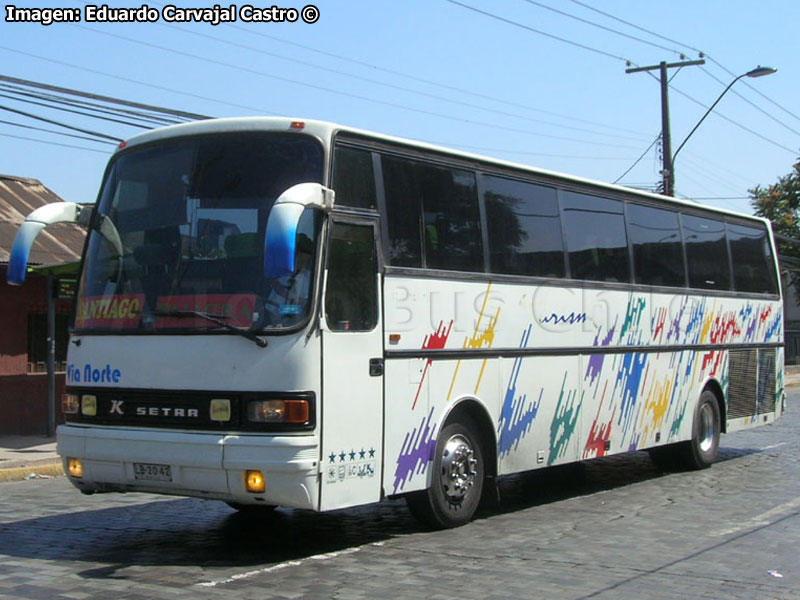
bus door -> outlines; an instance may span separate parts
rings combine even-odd
[[[325,510],[377,501],[381,499],[383,424],[383,345],[381,299],[376,220],[334,217],[330,221],[327,244],[327,259],[322,307],[322,386],[320,406],[321,416],[322,461],[320,510]]]

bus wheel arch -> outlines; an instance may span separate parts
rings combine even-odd
[[[425,524],[436,529],[455,527],[465,524],[472,519],[485,494],[496,496],[495,479],[497,468],[495,435],[488,413],[480,403],[473,399],[466,399],[453,406],[442,420],[430,468],[430,483],[426,489],[405,496],[408,506],[413,516]]]

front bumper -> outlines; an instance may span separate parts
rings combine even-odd
[[[277,505],[316,510],[319,506],[319,441],[316,435],[287,435],[199,433],[62,425],[57,430],[57,448],[67,468],[67,458],[79,458],[83,464],[83,477],[69,477],[72,483],[84,493],[132,491],[207,498],[242,504]],[[169,465],[171,481],[137,479],[134,469],[134,463],[153,465]],[[245,492],[244,470],[261,470],[266,480],[266,491],[257,494]]]

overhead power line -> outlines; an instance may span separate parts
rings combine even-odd
[[[191,59],[226,68],[315,90],[395,108],[405,111],[423,114],[461,123],[480,126],[538,137],[578,143],[584,145],[589,145],[630,149],[631,146],[558,136],[520,128],[502,125],[496,122],[489,122],[447,114],[371,97],[365,95],[342,91],[338,89],[306,82],[278,75],[200,55],[140,40],[115,33],[111,33],[85,26],[72,24],[72,26],[88,31],[120,40],[186,57]]]
[[[35,88],[58,92],[95,100],[136,108],[154,111],[179,117],[190,120],[198,120],[210,118],[208,116],[156,106],[144,104],[127,100],[65,88],[7,76],[0,75],[0,80],[12,83],[21,84]]]
[[[681,59],[685,59],[686,55],[683,52],[634,36],[577,16],[568,13],[533,0],[523,0],[528,3],[569,18],[614,34],[669,52],[679,55]]]
[[[508,24],[558,41],[579,48],[623,62],[633,64],[629,59],[571,40],[545,32],[490,12],[463,3],[456,0],[444,0],[450,3],[461,7],[482,15]]]

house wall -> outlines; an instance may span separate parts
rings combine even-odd
[[[34,313],[45,314],[47,309],[46,281],[44,277],[30,276],[24,286],[9,286],[6,282],[5,268],[0,268],[0,435],[44,435],[47,431],[47,373],[28,373],[28,315]],[[61,372],[56,374],[56,423],[64,422],[60,410],[60,398],[64,388],[65,375]],[[56,300],[56,313],[69,314],[71,307],[71,300]]]

